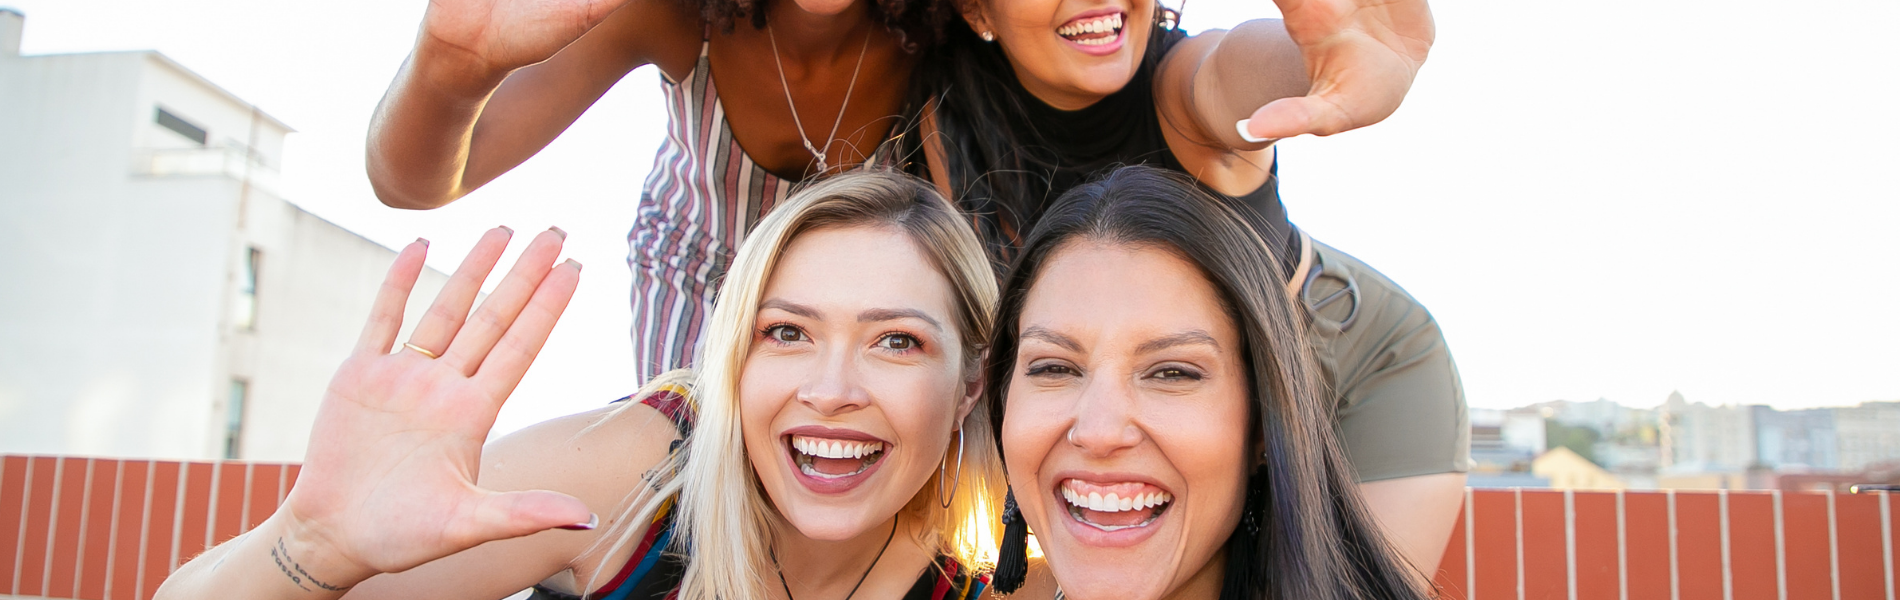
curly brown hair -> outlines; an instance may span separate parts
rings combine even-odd
[[[957,15],[952,0],[873,0],[866,7],[873,21],[900,35],[905,49],[913,52],[930,48],[942,40],[946,23]],[[689,6],[697,6],[705,22],[717,25],[722,31],[730,32],[737,22],[747,20],[756,28],[764,28],[766,24],[766,8],[772,0],[683,0]]]

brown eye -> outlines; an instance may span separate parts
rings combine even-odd
[[[920,344],[914,337],[906,334],[890,334],[880,339],[879,345],[885,349],[894,350],[909,350],[917,348]]]
[[[788,325],[777,325],[767,329],[766,333],[766,337],[776,342],[785,343],[792,343],[806,340],[805,334],[796,328]]]
[[[1165,367],[1154,371],[1151,377],[1158,379],[1170,381],[1190,381],[1202,379],[1200,373],[1186,369],[1177,367]]]
[[[1058,363],[1043,363],[1030,366],[1025,372],[1025,376],[1030,377],[1053,377],[1072,376],[1077,374],[1076,370],[1066,365]]]

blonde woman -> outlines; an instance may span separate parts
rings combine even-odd
[[[474,316],[468,307],[510,234],[499,228],[479,243],[409,340],[397,346],[396,324],[427,247],[420,240],[400,253],[355,355],[345,362],[325,396],[301,479],[281,509],[257,528],[196,558],[165,582],[160,598],[499,598],[534,585],[537,596],[608,598],[974,598],[982,593],[978,549],[990,544],[1000,480],[987,408],[980,407],[980,358],[998,293],[980,243],[952,207],[920,180],[862,171],[819,182],[768,215],[739,250],[711,318],[704,361],[696,375],[673,374],[651,382],[635,401],[542,423],[483,448],[480,442],[574,291],[579,265],[551,266],[563,235],[543,232]]]

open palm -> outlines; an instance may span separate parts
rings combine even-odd
[[[1274,0],[1282,12],[1287,32],[1302,52],[1311,86],[1307,96],[1279,99],[1258,109],[1250,118],[1249,130],[1254,137],[1279,139],[1304,134],[1329,135],[1376,123],[1391,115],[1398,108],[1424,62],[1436,35],[1427,0]]]
[[[519,68],[546,60],[593,28],[629,0],[430,0],[423,24],[423,34],[449,47],[460,49],[488,68],[498,72]]]
[[[400,571],[490,541],[590,521],[589,508],[571,496],[542,491],[498,493],[476,487],[482,445],[501,406],[519,382],[570,299],[578,282],[579,264],[550,265],[560,250],[562,234],[552,230],[538,236],[472,318],[468,309],[506,245],[510,232],[500,228],[485,235],[447,284],[406,345],[391,355],[407,298],[422,267],[427,244],[419,241],[402,251],[378,295],[369,322],[356,349],[333,378],[319,409],[303,471],[284,507],[342,557],[370,573]]]

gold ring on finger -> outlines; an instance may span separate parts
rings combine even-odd
[[[406,342],[402,345],[407,349],[415,351],[431,359],[435,359],[440,358],[438,354],[415,344]]]

